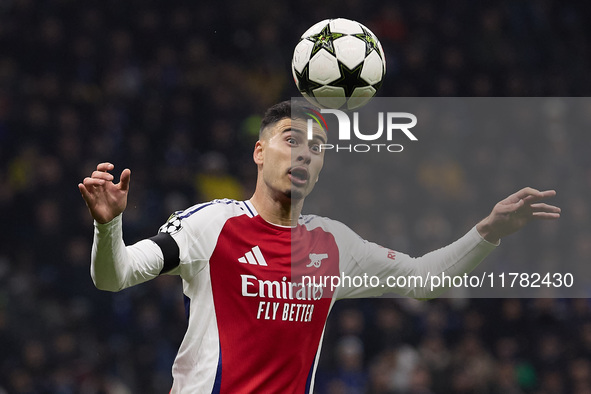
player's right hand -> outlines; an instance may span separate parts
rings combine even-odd
[[[82,183],[78,184],[79,189],[93,218],[99,223],[103,224],[109,222],[124,211],[126,207],[131,173],[129,169],[122,170],[119,184],[113,184],[114,176],[107,171],[111,171],[115,168],[113,164],[106,162],[97,165],[96,171],[94,171],[90,177],[86,177]]]

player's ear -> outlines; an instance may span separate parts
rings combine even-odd
[[[253,155],[253,159],[256,164],[259,165],[263,163],[263,143],[259,139],[255,144]]]

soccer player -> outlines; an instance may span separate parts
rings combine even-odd
[[[502,237],[516,231],[533,219],[554,219],[560,216],[560,208],[539,201],[554,196],[555,192],[524,188],[495,205],[491,213],[460,239],[447,246],[417,258],[363,240],[342,223],[312,215],[301,215],[304,199],[313,189],[323,165],[324,155],[319,146],[328,138],[321,128],[315,128],[312,139],[307,139],[305,115],[287,101],[271,107],[264,116],[253,155],[259,173],[253,197],[249,201],[217,200],[200,204],[173,214],[154,237],[126,247],[122,237],[122,214],[126,207],[131,173],[129,169],[122,170],[119,183],[114,184],[113,163],[103,163],[78,186],[95,222],[95,228],[91,262],[91,274],[97,289],[117,291],[164,274],[181,275],[188,313],[188,328],[174,363],[172,393],[312,392],[324,329],[328,314],[337,299],[378,295],[390,291],[416,298],[432,298],[442,290],[432,291],[426,286],[386,287],[388,276],[460,275],[473,269],[494,249]],[[350,277],[369,275],[379,278],[379,285],[358,287],[342,284],[333,288],[334,281],[321,283],[322,278],[334,278],[345,274]],[[315,285],[305,281],[305,277],[313,278]]]

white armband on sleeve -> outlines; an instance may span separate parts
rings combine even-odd
[[[102,290],[117,291],[146,281],[159,275],[164,265],[164,259],[162,251],[156,243],[147,239],[130,246],[126,246],[123,240],[122,229],[122,214],[105,224],[100,224],[95,221],[94,239],[92,248],[91,263],[91,276],[96,287]]]

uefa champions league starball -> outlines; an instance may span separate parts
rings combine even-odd
[[[353,109],[363,106],[374,96],[381,85],[386,71],[385,55],[378,39],[368,28],[358,22],[342,18],[324,20],[315,24],[304,33],[295,48],[292,63],[292,71],[295,83],[302,95],[312,104],[322,108],[343,109]]]

